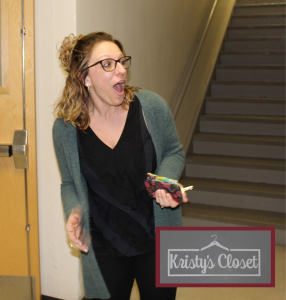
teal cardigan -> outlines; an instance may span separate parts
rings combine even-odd
[[[182,149],[171,113],[166,102],[158,95],[152,92],[144,90],[140,90],[140,92],[136,94],[141,104],[147,125],[149,131],[155,148],[157,160],[157,165],[156,174],[178,180],[184,167],[184,154]],[[53,128],[53,133],[54,145],[60,171],[62,176],[61,191],[61,195],[66,218],[67,220],[74,207],[80,205],[83,211],[82,224],[88,235],[89,231],[89,218],[88,191],[86,182],[80,170],[79,158],[77,144],[77,129],[68,122],[65,124],[63,119],[56,119]],[[109,299],[110,295],[104,281],[97,263],[93,249],[90,246],[88,254],[81,252],[81,259],[82,263],[85,292],[86,298],[94,298]],[[176,209],[167,208],[162,209],[154,200],[154,206],[155,226],[182,226],[180,205]]]

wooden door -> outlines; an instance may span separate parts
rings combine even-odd
[[[34,0],[0,0],[1,26],[1,36],[0,51],[1,55],[0,112],[0,144],[12,144],[15,130],[21,130],[26,129],[28,133],[28,161],[29,167],[25,169],[15,169],[13,157],[0,157],[0,230],[1,234],[0,259],[0,300],[25,299],[40,299],[39,245],[38,238],[38,217],[37,194],[36,165],[35,115],[35,102],[34,51]],[[24,28],[26,33],[24,39],[24,53],[23,51],[22,12],[24,8]],[[23,78],[23,68],[24,70],[24,81]],[[25,101],[25,110],[23,104]]]

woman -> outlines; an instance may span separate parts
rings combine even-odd
[[[56,107],[57,118],[53,128],[54,145],[62,177],[61,194],[67,221],[66,230],[71,246],[81,250],[85,292],[87,298],[121,300],[128,300],[135,278],[138,284],[141,300],[175,300],[176,288],[155,288],[155,226],[181,226],[181,212],[178,203],[163,190],[156,191],[156,202],[147,195],[144,183],[147,171],[178,180],[184,166],[184,157],[171,114],[165,101],[152,92],[137,89],[126,84],[127,70],[131,65],[131,57],[125,55],[121,43],[105,32],[95,32],[87,35],[75,37],[71,35],[64,40],[59,51],[61,63],[68,74],[63,94]],[[91,246],[86,241],[86,237],[91,239]],[[183,202],[187,202],[186,195]]]

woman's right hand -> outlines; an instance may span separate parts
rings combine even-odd
[[[67,222],[66,225],[66,231],[70,246],[78,249],[87,253],[89,249],[87,245],[83,245],[81,240],[80,239],[82,232],[81,220],[82,216],[82,209],[79,207],[75,207],[71,212]]]

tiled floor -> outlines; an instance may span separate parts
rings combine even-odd
[[[285,285],[286,285],[285,278],[285,253],[286,249],[284,246],[280,246],[276,245],[275,250],[275,288],[178,288],[176,300],[285,300],[286,296]],[[136,283],[132,291],[131,300],[140,300],[137,285],[136,287]]]

